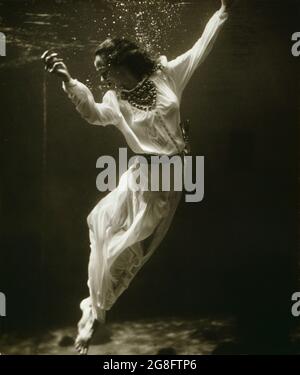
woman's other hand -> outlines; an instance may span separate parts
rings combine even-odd
[[[59,57],[57,53],[46,50],[41,57],[45,65],[45,70],[58,76],[65,82],[69,82],[72,78],[69,72],[67,67],[62,58]]]

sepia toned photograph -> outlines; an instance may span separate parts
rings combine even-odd
[[[300,355],[299,191],[300,49],[300,3],[296,0],[55,0],[0,0],[0,150],[1,154],[0,201],[0,359],[10,355],[95,355],[104,359],[103,370],[140,371],[139,359],[113,360],[114,356],[165,356],[173,359],[148,363],[148,370],[197,370],[197,356],[240,355]],[[182,362],[173,358],[188,358]]]

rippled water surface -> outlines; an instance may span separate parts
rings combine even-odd
[[[74,1],[70,0],[42,1],[30,1],[0,1],[0,31],[7,35],[8,53],[10,60],[10,64],[18,65],[38,59],[41,53],[46,49],[58,49],[62,50],[69,49],[74,54],[81,50],[91,51],[101,41],[108,36],[122,36],[129,37],[137,41],[150,52],[159,53],[167,48],[172,38],[172,32],[180,26],[180,16],[186,7],[192,4],[188,2],[178,2],[162,0],[136,0],[130,1],[108,0]],[[5,65],[8,61],[0,61],[0,67]]]

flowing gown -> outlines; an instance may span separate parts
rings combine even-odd
[[[89,230],[91,250],[88,271],[88,284],[90,296],[81,302],[81,309],[90,309],[94,317],[100,321],[105,321],[105,314],[128,287],[134,277],[156,249],[168,230],[182,194],[178,191],[147,191],[143,189],[131,189],[128,182],[135,177],[139,162],[135,161],[121,177],[118,186],[101,200],[94,208],[87,218]],[[172,155],[182,153],[185,146],[180,125],[180,104],[183,91],[196,69],[204,60],[210,51],[222,26],[229,16],[222,7],[210,19],[202,35],[189,50],[169,62],[166,56],[159,56],[160,69],[153,73],[150,78],[155,83],[157,90],[157,104],[153,110],[141,110],[131,106],[129,102],[121,99],[116,90],[108,90],[104,95],[101,103],[96,103],[90,90],[75,78],[68,83],[63,83],[63,88],[83,118],[92,125],[113,125],[119,128],[132,151],[139,154]]]

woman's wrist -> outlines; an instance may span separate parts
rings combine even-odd
[[[225,12],[227,13],[231,10],[232,6],[236,3],[236,0],[222,0],[222,4],[220,10],[221,12]]]
[[[227,11],[227,7],[223,2],[221,6],[221,7],[219,11],[220,11],[220,13],[226,12]]]
[[[73,79],[70,74],[68,74],[63,77],[63,81],[67,84],[71,83],[71,82]]]
[[[78,81],[76,81],[78,80],[71,77],[70,78],[69,80],[63,80],[63,83],[66,88],[70,88],[76,86]]]
[[[222,5],[220,9],[219,9],[217,13],[218,13],[220,19],[227,19],[228,15],[228,10],[227,6],[223,5]]]

